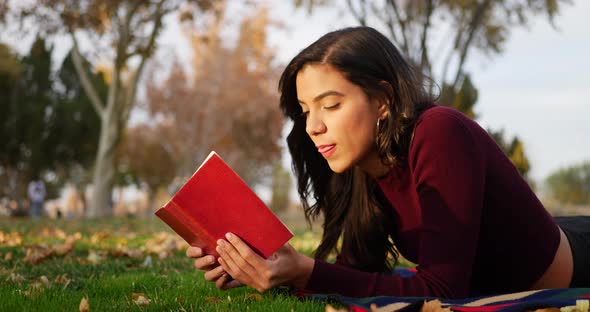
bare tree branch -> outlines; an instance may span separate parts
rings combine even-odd
[[[391,0],[388,2],[393,10],[401,30],[403,41],[401,44],[401,48],[404,52],[404,54],[409,56],[410,55],[408,38],[407,35],[407,26],[405,21],[401,16],[398,8],[395,2],[395,0]]]
[[[420,45],[422,53],[421,54],[421,60],[420,67],[422,70],[426,69],[430,76],[432,72],[431,64],[429,60],[429,56],[428,52],[427,41],[428,30],[430,29],[431,19],[432,14],[434,9],[433,0],[427,0],[426,14],[425,16],[426,20],[423,26]]]
[[[72,57],[75,69],[77,73],[80,78],[81,84],[88,96],[92,105],[100,118],[104,120],[105,110],[105,106],[100,99],[97,92],[95,88],[91,82],[84,68],[82,59],[77,40],[74,33],[74,30],[70,30],[70,34],[73,42]]]
[[[367,14],[365,6],[366,5],[366,1],[364,0],[360,0],[360,9],[359,7],[360,12],[355,9],[352,3],[352,0],[347,0],[347,3],[349,7],[351,12],[357,20],[362,26],[366,26],[366,22]]]
[[[482,20],[490,6],[492,0],[485,0],[477,5],[474,9],[471,21],[469,25],[469,34],[462,47],[458,66],[456,72],[454,81],[452,85],[453,89],[456,90],[461,79],[463,75],[463,67],[472,41],[476,33],[480,28]]]
[[[130,109],[135,101],[136,95],[137,86],[139,82],[140,74],[145,66],[146,62],[154,48],[157,36],[162,26],[162,16],[167,13],[161,11],[163,2],[160,2],[153,19],[154,26],[153,27],[148,44],[144,49],[144,53],[141,57],[141,60],[129,85],[127,97],[125,105],[126,109],[123,114],[122,119],[127,120],[130,110]]]

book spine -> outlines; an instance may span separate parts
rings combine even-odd
[[[165,222],[186,241],[192,246],[195,246],[203,249],[204,253],[218,256],[218,254],[215,250],[216,243],[216,239],[195,222],[192,222],[174,202],[170,201],[166,206],[158,210],[155,214]]]

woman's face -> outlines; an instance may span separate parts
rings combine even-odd
[[[322,64],[308,64],[301,69],[296,78],[296,87],[298,99],[306,119],[306,131],[322,155],[327,161],[331,169],[335,172],[340,173],[356,165],[370,174],[380,163],[375,146],[376,124],[379,117],[385,117],[386,105],[381,105],[376,101],[371,101],[362,89],[349,81],[334,66]]]

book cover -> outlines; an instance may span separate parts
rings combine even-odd
[[[204,252],[219,257],[215,250],[218,239],[225,239],[225,233],[230,232],[236,234],[261,256],[267,258],[290,239],[293,235],[288,229],[237,174],[213,151],[184,185],[178,191],[165,206],[157,210],[155,214],[192,246],[203,248]]]

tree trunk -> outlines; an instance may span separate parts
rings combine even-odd
[[[87,212],[87,216],[91,218],[111,216],[113,212],[112,201],[112,192],[114,181],[115,168],[114,157],[118,134],[120,133],[119,124],[113,110],[110,110],[102,121],[97,155],[94,168],[92,184],[92,195]]]

